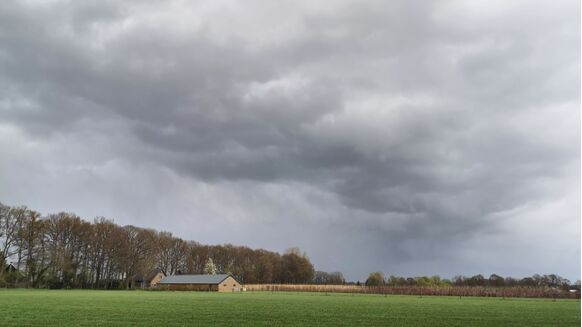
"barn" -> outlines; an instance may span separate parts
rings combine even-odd
[[[242,290],[242,284],[229,274],[221,274],[219,275],[174,275],[163,278],[158,284],[160,289],[170,290],[191,291],[207,291],[230,292],[237,292]]]

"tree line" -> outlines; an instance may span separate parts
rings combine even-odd
[[[364,285],[371,286],[393,286],[397,287],[408,286],[437,287],[531,287],[568,289],[574,286],[580,287],[580,281],[578,280],[573,284],[567,279],[555,274],[540,275],[535,273],[533,276],[519,279],[511,277],[503,277],[496,274],[492,274],[487,278],[480,274],[469,277],[463,276],[456,276],[451,279],[442,279],[437,275],[432,276],[408,277],[403,277],[391,275],[385,278],[382,272],[374,272],[369,275]]]
[[[168,275],[181,274],[230,273],[244,284],[307,284],[330,285],[359,284],[346,281],[341,272],[316,271],[306,254],[294,247],[283,254],[262,249],[252,249],[244,246],[224,245],[206,245],[193,241],[186,241],[167,232],[127,225],[121,226],[106,218],[99,217],[89,222],[72,213],[63,212],[56,214],[43,215],[24,206],[12,207],[0,204],[0,287],[9,286],[43,288],[88,288],[111,289],[132,288],[137,280],[154,270],[159,270]],[[565,288],[581,285],[579,280],[573,286],[570,281],[558,275],[536,275],[519,279],[492,274],[488,278],[481,275],[467,276],[456,276],[449,280],[437,276],[403,277],[391,275],[386,278],[382,272],[372,272],[365,282],[365,286],[424,287],[510,287]]]
[[[95,288],[108,289],[131,288],[139,278],[156,269],[167,275],[180,274],[203,274],[208,261],[212,261],[217,273],[230,273],[245,284],[258,283],[311,283],[315,275],[314,268],[307,255],[294,248],[283,254],[262,249],[252,249],[244,246],[224,245],[204,245],[194,241],[186,241],[167,232],[127,225],[121,226],[108,219],[101,217],[89,222],[72,213],[64,213],[43,215],[26,207],[10,207],[0,203],[0,286],[10,286],[44,288]]]

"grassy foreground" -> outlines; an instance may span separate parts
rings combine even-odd
[[[353,326],[580,326],[580,300],[522,299],[435,297],[362,295],[307,293],[221,293],[122,291],[58,290],[10,290],[0,290],[0,326],[146,326],[189,325],[268,326],[284,325]]]

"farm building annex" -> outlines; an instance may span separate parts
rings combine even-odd
[[[242,284],[232,276],[228,274],[219,274],[217,275],[175,275],[164,277],[157,283],[152,283],[149,287],[154,287],[159,289],[166,290],[195,291],[207,291],[230,292],[237,292],[242,290]]]

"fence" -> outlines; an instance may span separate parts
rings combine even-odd
[[[306,285],[284,284],[251,284],[245,286],[248,291],[314,292],[337,293],[379,294],[393,295],[397,295],[464,296],[497,297],[552,298],[580,298],[580,292],[572,293],[566,290],[551,288],[509,287],[429,287],[407,286],[369,286],[347,285]]]

